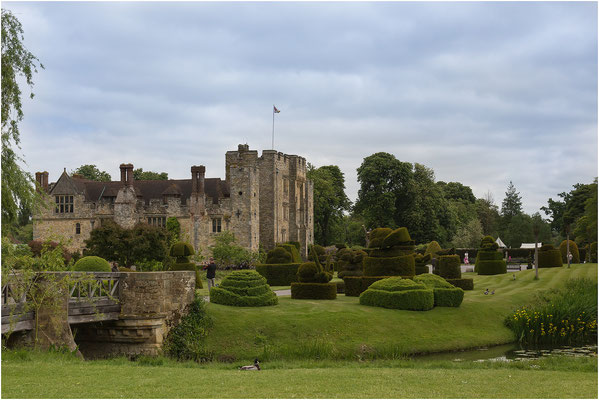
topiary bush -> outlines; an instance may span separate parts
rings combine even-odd
[[[386,248],[395,247],[393,246],[412,245],[413,247],[414,243],[409,234],[408,229],[404,227],[401,227],[395,230],[394,230],[386,236],[383,240],[381,247]]]
[[[434,295],[434,302],[435,306],[446,307],[459,307],[463,300],[464,294],[463,289],[454,286],[441,277],[433,274],[423,274],[415,277],[414,280],[417,283],[421,283],[429,288],[433,289]]]
[[[490,275],[503,274],[507,272],[507,267],[502,253],[497,251],[499,247],[492,236],[485,236],[481,241],[480,249],[477,254],[475,265],[475,271],[480,275]]]
[[[337,261],[339,270],[338,275],[339,278],[343,278],[346,276],[361,276],[363,273],[363,260],[366,255],[365,251],[359,250],[346,249],[342,249],[337,253],[338,261]]]
[[[196,289],[203,287],[201,279],[200,272],[196,264],[189,261],[189,256],[196,254],[192,245],[186,242],[177,242],[171,246],[169,251],[169,255],[176,258],[176,260],[169,268],[170,271],[194,271],[195,275],[195,285]]]
[[[474,288],[473,278],[462,278],[460,279],[446,279],[446,281],[456,287],[458,287],[464,290],[473,290]]]
[[[589,262],[596,263],[597,263],[598,256],[597,253],[597,242],[592,242],[589,247]]]
[[[572,255],[572,259],[571,263],[580,263],[580,259],[581,261],[579,250],[577,245],[574,241],[570,240],[569,243],[569,250]],[[566,264],[568,263],[567,254],[568,240],[563,240],[559,247],[563,263]]]
[[[459,255],[443,255],[439,257],[438,264],[438,268],[439,274],[442,278],[451,279],[461,279],[461,263]]]
[[[252,270],[239,270],[232,272],[223,279],[219,286],[211,288],[210,293],[210,301],[213,303],[234,306],[246,307],[269,306],[278,304],[278,299],[276,295],[270,288],[265,277]]]
[[[80,259],[75,263],[73,267],[73,271],[92,272],[111,272],[111,267],[108,261],[100,257],[94,256],[87,256]]]
[[[438,242],[436,241],[431,241],[428,245],[426,249],[425,254],[431,254],[431,258],[436,258],[437,253],[442,250],[442,249]]]
[[[291,262],[294,263],[301,263],[302,261],[298,248],[293,244],[289,243],[284,243],[282,244],[278,244],[277,247],[281,247],[285,249],[291,256]]]
[[[297,274],[300,263],[291,263],[287,264],[256,264],[256,272],[266,278],[268,284],[272,286],[287,286],[297,281]]]
[[[336,299],[337,288],[335,283],[329,283],[333,275],[332,268],[329,258],[324,269],[319,260],[318,251],[313,244],[310,250],[314,262],[307,262],[300,265],[298,269],[297,276],[299,282],[293,282],[291,285],[291,297],[294,299]]]
[[[545,244],[538,250],[538,264],[539,268],[544,268],[563,267],[562,259],[560,249],[555,249],[553,245],[549,244]]]
[[[386,237],[394,231],[389,228],[376,228],[371,231],[369,235],[369,243],[368,248],[377,248],[381,247]]]
[[[287,249],[283,247],[278,246],[268,252],[266,259],[265,264],[287,264],[292,263],[292,255]]]
[[[421,255],[423,254],[417,254],[414,256],[415,262],[415,275],[417,275],[424,274],[429,272],[429,269],[427,265],[431,260],[431,254]]]
[[[364,276],[415,276],[415,261],[413,255],[404,255],[406,256],[390,257],[364,257]]]
[[[396,309],[420,311],[431,310],[434,306],[434,295],[433,290],[427,288],[424,284],[420,284],[408,279],[403,279],[399,277],[391,277],[375,282],[365,291],[360,296],[360,304],[365,305]]]

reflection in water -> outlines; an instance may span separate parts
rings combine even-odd
[[[569,346],[563,346],[555,348],[547,348],[543,347],[532,349],[526,349],[521,347],[517,344],[508,344],[498,346],[480,348],[472,350],[427,354],[413,357],[414,360],[421,361],[514,361],[532,359],[553,355],[565,355],[579,357],[588,357],[597,356],[597,344],[573,347]]]

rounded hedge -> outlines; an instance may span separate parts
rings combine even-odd
[[[94,256],[87,256],[80,259],[75,263],[73,267],[73,271],[90,272],[111,272],[111,267],[108,261],[100,257]]]
[[[444,279],[436,275],[430,274],[423,274],[414,278],[414,281],[418,283],[422,283],[429,288],[433,289],[435,306],[446,307],[459,307],[463,300],[464,294],[464,290],[458,287],[455,287]]]
[[[298,269],[297,274],[299,282],[314,282],[314,276],[320,271],[315,262],[307,262],[301,264]]]
[[[461,279],[461,263],[459,255],[444,255],[439,257],[438,263],[438,267],[439,275],[444,278],[451,279]]]
[[[544,268],[563,267],[562,259],[560,249],[555,249],[552,244],[544,244],[538,252],[538,264],[539,268]]]
[[[397,277],[393,277],[378,281],[370,285],[370,287],[360,295],[360,304],[365,305],[396,309],[420,311],[431,310],[434,306],[434,295],[433,290],[427,289],[425,285],[417,283],[408,279],[404,279]]]
[[[268,284],[274,286],[287,286],[297,281],[297,274],[300,263],[290,263],[286,264],[256,264],[256,272],[266,278]]]
[[[278,246],[268,252],[267,255],[265,264],[287,264],[292,263],[292,255],[287,249],[283,247]]]
[[[571,263],[580,263],[580,255],[579,250],[577,244],[573,241],[569,239],[569,250],[572,255],[572,259]],[[568,263],[567,254],[568,240],[563,240],[559,247],[563,263],[566,264]]]
[[[270,288],[265,278],[255,271],[251,270],[240,270],[232,272],[223,279],[219,286],[211,288],[210,293],[210,300],[212,303],[225,305],[247,307],[268,306],[278,304],[278,299],[276,295]]]
[[[415,276],[415,263],[413,255],[404,255],[406,256],[390,257],[364,257],[364,276]]]
[[[443,250],[437,241],[431,241],[428,245],[426,249],[425,254],[431,254],[432,258],[435,258],[436,254],[440,251]]]
[[[402,227],[392,231],[383,240],[381,247],[387,248],[400,245],[406,244],[410,244],[412,240],[410,236],[407,228]]]
[[[282,244],[278,244],[277,247],[281,247],[285,249],[291,256],[291,262],[294,263],[301,263],[302,261],[299,251],[295,245],[293,244],[288,243],[284,243]]]
[[[371,231],[369,235],[369,243],[368,248],[378,248],[382,246],[384,240],[389,234],[394,231],[390,228],[376,228]]]
[[[307,282],[295,282],[291,284],[291,299],[303,299],[326,300],[334,300],[337,296],[337,286],[335,282],[321,283]]]

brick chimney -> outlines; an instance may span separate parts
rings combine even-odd
[[[200,167],[199,165],[199,174],[198,189],[198,193],[201,195],[203,195],[205,191],[205,184],[204,186],[205,180],[205,166],[201,165]]]
[[[42,185],[42,172],[36,172],[35,175],[35,177],[37,184],[36,190],[39,192],[41,191]]]
[[[44,191],[47,192],[48,192],[49,184],[48,179],[49,181],[49,173],[46,171],[45,171],[41,173],[42,183],[41,185]]]
[[[192,193],[204,194],[205,167],[206,166],[191,166],[192,182]]]
[[[133,164],[128,163],[130,164],[121,164],[120,166],[121,178],[121,182],[125,183],[127,185],[132,185],[133,183]]]

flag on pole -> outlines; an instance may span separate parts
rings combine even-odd
[[[273,105],[273,112],[276,113],[280,113],[280,110],[277,109],[276,106]]]

